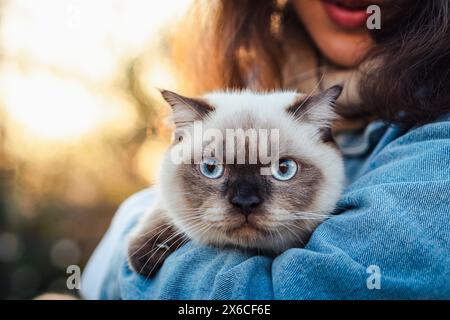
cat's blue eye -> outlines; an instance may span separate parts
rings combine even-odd
[[[289,159],[282,159],[277,163],[273,164],[271,168],[272,176],[276,179],[281,181],[285,181],[289,180],[294,177],[298,170],[298,166],[296,162],[296,161]]]
[[[216,179],[220,178],[223,174],[224,170],[224,168],[223,164],[219,164],[216,160],[210,159],[205,159],[199,166],[200,172],[206,177],[210,179]]]

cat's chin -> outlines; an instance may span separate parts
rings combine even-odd
[[[268,254],[279,253],[280,249],[278,246],[274,245],[274,239],[270,231],[254,223],[245,222],[239,225],[217,230],[217,233],[222,234],[222,237],[216,237],[214,240],[221,239],[221,243],[208,243],[220,247],[225,247],[229,246],[234,247],[239,247],[243,249],[257,250],[263,252],[267,252]],[[269,241],[270,238],[273,241]]]
[[[259,236],[267,234],[268,232],[255,224],[256,223],[246,222],[236,226],[228,229],[227,228],[225,232],[229,237],[250,238],[248,239],[255,238],[256,236],[260,237]]]
[[[301,236],[283,232],[281,230],[271,229],[256,224],[248,223],[249,222],[227,229],[218,231],[223,234],[222,241],[221,243],[214,243],[213,245],[221,247],[228,246],[235,247],[239,247],[243,249],[255,250],[260,253],[271,255],[278,255],[290,248],[303,248],[311,233],[304,232]],[[285,237],[280,237],[283,233]]]

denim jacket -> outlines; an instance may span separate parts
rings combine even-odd
[[[338,135],[336,139],[345,157],[347,186],[338,206],[340,210],[317,228],[305,247],[289,249],[277,257],[254,256],[230,249],[217,249],[190,242],[171,254],[155,277],[148,280],[128,269],[126,254],[127,233],[155,199],[154,191],[147,189],[133,196],[121,206],[110,228],[86,267],[82,281],[82,293],[87,298],[100,299],[436,299],[450,299],[450,117],[445,117],[437,121],[405,131],[396,126],[389,126],[379,122],[373,122],[361,132],[349,132]]]

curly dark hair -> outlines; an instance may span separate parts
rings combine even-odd
[[[450,112],[450,0],[438,0],[416,1],[404,0],[395,2],[395,11],[383,21],[383,28],[374,31],[373,36],[376,41],[377,45],[367,58],[380,58],[384,62],[365,76],[362,81],[360,90],[365,109],[383,120],[411,125],[429,122],[442,115]]]
[[[429,122],[440,116],[450,112],[450,0],[390,0],[385,3],[387,11],[382,14],[382,28],[370,31],[376,44],[364,60],[382,61],[364,73],[359,86],[360,95],[362,102],[358,107],[361,112],[392,123],[410,126]],[[281,26],[294,23],[300,32],[304,31],[289,1],[263,0],[208,0],[207,4],[197,1],[183,30],[178,32],[174,44],[174,54],[187,91],[194,94],[217,89],[244,87],[251,64],[258,66],[258,89],[267,90],[283,88],[283,80],[282,70],[284,61],[280,37],[274,31],[274,21],[278,21]]]

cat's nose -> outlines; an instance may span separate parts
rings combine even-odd
[[[231,204],[240,210],[240,212],[246,216],[253,212],[251,211],[254,209],[262,203],[262,199],[256,195],[243,195],[237,194],[230,199]]]

